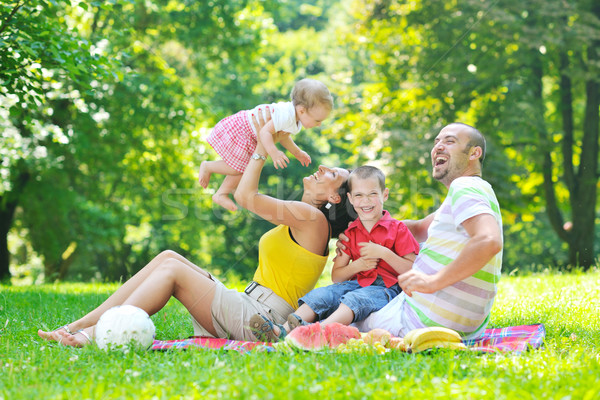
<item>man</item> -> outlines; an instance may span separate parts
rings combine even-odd
[[[382,309],[372,314],[357,326],[364,332],[374,328],[386,329],[396,336],[403,336],[412,329],[430,326],[441,326],[456,330],[465,338],[475,338],[481,336],[486,328],[500,277],[502,254],[502,224],[499,205],[491,186],[481,178],[482,165],[485,155],[485,139],[477,129],[461,123],[453,123],[443,128],[437,136],[431,153],[434,177],[448,187],[448,195],[439,209],[434,213],[419,221],[404,221],[419,242],[425,242],[411,269],[398,277],[398,282],[403,292]]]

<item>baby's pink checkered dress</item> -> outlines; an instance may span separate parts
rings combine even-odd
[[[247,114],[248,111],[241,111],[233,115],[225,118],[216,125],[207,139],[208,142],[227,164],[238,172],[243,173],[249,161],[257,146],[257,139],[253,130],[248,121]]]

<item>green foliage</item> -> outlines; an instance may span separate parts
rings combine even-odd
[[[256,53],[252,50],[265,33],[258,2],[195,3],[191,8],[172,2],[162,4],[126,1],[110,3],[79,3],[79,8],[71,9],[62,2],[47,5],[48,11],[32,24],[32,29],[55,25],[58,20],[70,20],[69,33],[75,42],[86,40],[94,51],[82,46],[80,51],[87,52],[94,64],[88,70],[102,69],[105,77],[88,73],[82,81],[77,74],[69,80],[60,79],[66,74],[52,63],[44,66],[44,108],[17,114],[12,111],[20,106],[15,93],[8,93],[0,109],[10,111],[2,121],[10,135],[4,136],[2,149],[14,156],[3,163],[6,195],[18,201],[16,226],[28,228],[34,249],[44,257],[46,279],[64,279],[70,270],[73,277],[88,278],[93,276],[114,279],[132,274],[160,250],[173,247],[186,255],[195,252],[200,260],[211,261],[206,248],[197,248],[198,237],[214,234],[214,230],[203,231],[201,219],[169,218],[167,202],[172,193],[187,193],[181,206],[193,210],[198,189],[194,187],[198,164],[197,150],[203,139],[198,133],[227,113],[246,106],[251,86],[234,83],[251,81],[249,71]],[[11,191],[11,178],[22,174],[33,177],[22,192]],[[213,251],[228,254],[228,242],[221,237]],[[221,227],[227,222],[214,215],[209,221]],[[18,23],[11,30],[26,38],[28,33],[20,31]],[[12,58],[19,58],[10,48],[3,47]],[[25,113],[34,122],[28,125],[23,122]],[[16,7],[15,17],[28,10]],[[229,93],[213,100],[214,93]],[[215,267],[232,265],[230,256],[228,261]],[[137,235],[127,235],[132,231],[145,232]],[[23,142],[31,148],[24,153]],[[101,64],[110,58],[112,64]],[[205,200],[200,206],[209,206]],[[230,254],[240,254],[239,249]]]
[[[453,2],[431,0],[426,2],[348,2],[348,21],[336,30],[339,44],[348,50],[347,64],[330,73],[348,84],[337,129],[340,135],[363,138],[372,145],[346,146],[360,163],[369,160],[383,165],[403,202],[399,215],[404,218],[421,217],[437,205],[442,189],[427,176],[430,141],[441,126],[456,120],[474,125],[486,135],[489,147],[483,175],[494,187],[501,204],[506,227],[511,233],[506,242],[505,255],[519,267],[539,262],[563,265],[567,262],[561,240],[569,243],[569,263],[594,261],[590,257],[574,259],[575,254],[587,254],[594,245],[593,227],[597,218],[597,176],[585,178],[586,172],[597,170],[598,134],[593,121],[598,118],[592,90],[588,96],[582,88],[595,82],[586,71],[598,71],[594,56],[597,52],[598,10],[586,2],[573,2],[566,7],[556,2],[531,2],[526,6],[516,1],[486,2],[477,1]],[[572,77],[572,114],[565,112],[567,106],[558,89],[559,80],[566,75]],[[571,143],[564,119],[574,117],[574,131]],[[578,220],[570,234],[563,230],[563,221]],[[514,222],[522,220],[521,233],[516,234]],[[582,147],[588,152],[587,161],[578,155]],[[560,63],[564,54],[568,57],[568,70]],[[584,107],[593,110],[583,118]]]
[[[337,399],[358,398],[476,398],[481,399],[598,398],[600,383],[600,320],[596,311],[600,305],[599,272],[565,274],[543,273],[503,277],[499,284],[499,295],[492,311],[491,325],[495,327],[543,322],[548,333],[543,349],[522,354],[476,354],[442,351],[414,355],[392,352],[382,356],[332,353],[313,354],[261,353],[239,354],[233,351],[189,351],[108,353],[92,347],[81,349],[66,348],[40,340],[35,332],[37,328],[52,329],[81,316],[83,312],[100,304],[117,285],[64,284],[29,287],[0,287],[2,371],[0,375],[0,397],[5,398],[152,398],[305,398],[312,396]],[[189,317],[180,303],[172,301],[152,318],[157,328],[157,339],[185,338],[192,333]]]
[[[500,1],[419,1],[311,0],[307,1],[215,0],[208,2],[120,0],[71,2],[63,0],[16,1],[0,3],[0,228],[0,239],[8,232],[27,236],[11,242],[14,264],[33,265],[33,252],[42,257],[46,279],[117,279],[133,274],[163,249],[172,248],[222,277],[250,278],[257,262],[257,240],[270,225],[245,212],[232,214],[213,206],[211,196],[223,178],[215,175],[207,191],[195,183],[200,162],[217,157],[205,140],[212,126],[223,117],[262,103],[286,100],[295,81],[308,76],[323,80],[335,96],[335,109],[321,129],[303,130],[296,142],[312,156],[313,165],[306,169],[294,161],[284,172],[266,166],[260,189],[284,198],[299,198],[301,178],[320,164],[354,167],[368,162],[386,171],[391,195],[386,207],[398,218],[420,218],[435,210],[445,195],[445,188],[431,178],[429,153],[434,136],[442,126],[456,119],[477,126],[489,140],[483,176],[493,184],[503,209],[505,240],[505,269],[572,263],[577,243],[599,247],[597,201],[588,194],[597,190],[597,178],[583,176],[593,170],[594,146],[589,139],[586,109],[594,109],[585,90],[597,77],[598,10],[590,2]],[[566,104],[572,105],[572,145],[568,133]],[[571,80],[571,102],[564,99],[565,76]],[[562,228],[564,220],[575,223],[571,234]],[[590,187],[586,194],[574,188]],[[0,265],[4,266],[0,241]]]

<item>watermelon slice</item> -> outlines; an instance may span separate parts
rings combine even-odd
[[[285,341],[287,343],[292,347],[304,350],[315,351],[321,350],[329,344],[322,330],[319,322],[317,322],[312,324],[298,327],[294,329],[286,336]]]
[[[361,335],[358,329],[354,327],[348,326],[336,322],[329,324],[324,327],[324,334],[330,347],[335,348],[341,344],[345,344],[350,338],[360,339]]]

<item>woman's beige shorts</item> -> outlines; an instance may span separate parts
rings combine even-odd
[[[216,284],[216,289],[214,298],[211,307],[211,311],[213,324],[219,338],[227,338],[235,340],[256,341],[257,339],[249,328],[249,320],[255,314],[259,313],[270,318],[274,322],[282,324],[287,320],[287,316],[295,310],[290,306],[289,313],[282,315],[273,310],[267,305],[259,302],[245,293],[232,289],[226,288],[223,283],[211,275]],[[209,332],[195,320],[192,315],[192,319],[194,330],[194,335],[198,336],[213,337]]]

